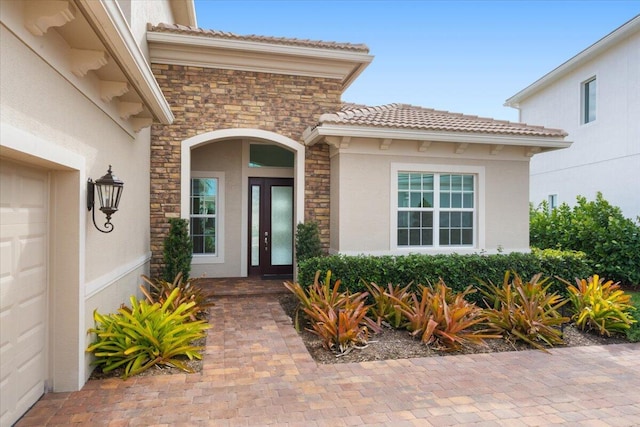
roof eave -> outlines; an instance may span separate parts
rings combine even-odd
[[[576,55],[540,78],[533,83],[506,100],[504,106],[518,108],[521,101],[529,97],[538,91],[551,84],[609,48],[613,45],[627,38],[640,30],[640,14],[609,34]]]
[[[169,124],[173,122],[174,118],[173,113],[158,84],[144,55],[140,49],[117,3],[87,0],[75,0],[82,9],[86,18],[103,41],[123,72],[134,87],[149,110],[160,123]]]
[[[273,43],[219,38],[197,35],[147,31],[147,37],[150,47],[151,62],[179,65],[195,65],[204,67],[300,75],[340,79],[343,91],[360,75],[374,58],[367,53],[336,49],[293,46]]]
[[[497,144],[511,146],[536,147],[548,149],[556,149],[567,148],[571,146],[571,141],[564,141],[564,136],[549,136],[545,137],[539,136],[512,135],[481,133],[457,132],[428,131],[412,129],[384,128],[347,125],[324,124],[311,128],[307,128],[302,135],[305,145],[314,145],[329,136],[342,137],[372,138],[381,139],[423,141],[480,144]]]

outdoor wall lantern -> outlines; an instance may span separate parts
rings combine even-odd
[[[106,174],[94,182],[90,177],[87,184],[87,209],[92,212],[93,221],[95,228],[104,233],[108,233],[112,231],[114,226],[110,221],[113,214],[117,211],[124,184],[123,181],[119,180],[116,176],[112,174],[111,165]],[[106,230],[101,229],[96,225],[94,204],[95,192],[96,188],[97,190],[100,207],[99,208],[106,216],[107,221],[104,225]]]

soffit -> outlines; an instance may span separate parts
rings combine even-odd
[[[174,119],[169,107],[116,2],[108,2],[85,0],[63,1],[35,1],[23,2],[2,0],[1,4],[3,24],[17,37],[126,131],[132,135],[142,129],[151,125],[154,119],[164,123],[169,123]]]
[[[201,67],[317,77],[339,80],[344,91],[373,59],[366,45],[259,36],[241,36],[231,33],[167,24],[148,27],[147,37],[152,62],[156,63],[197,66]]]

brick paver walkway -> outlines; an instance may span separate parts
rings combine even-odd
[[[27,414],[17,426],[77,424],[115,426],[189,426],[193,425],[230,426],[351,426],[362,425],[421,426],[471,425],[476,426],[525,426],[563,424],[575,426],[640,426],[640,344],[632,344],[555,349],[549,354],[533,351],[437,357],[320,366],[314,362],[275,297],[264,295],[248,297],[221,296],[213,307],[203,373],[91,381],[79,392],[46,394]]]

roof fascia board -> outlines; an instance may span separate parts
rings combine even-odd
[[[562,137],[548,137],[510,136],[495,134],[490,135],[473,133],[460,133],[394,129],[385,129],[368,127],[348,126],[322,125],[312,129],[308,127],[303,134],[304,145],[313,145],[321,141],[324,136],[344,136],[364,138],[423,141],[481,144],[497,144],[513,146],[556,148],[566,148],[571,145],[571,141],[564,141]]]
[[[133,35],[117,3],[112,1],[74,0],[98,35],[104,42],[109,52],[113,57],[156,119],[163,124],[171,124],[174,119],[171,109],[154,77],[150,67],[144,55],[137,44]]]
[[[186,26],[197,27],[197,21],[194,2],[193,0],[169,0],[171,9],[176,23],[182,25]]]
[[[322,48],[314,48],[299,46],[289,46],[270,43],[240,40],[220,39],[203,36],[155,32],[147,32],[147,39],[149,43],[153,62],[180,64],[196,64],[213,68],[236,69],[250,71],[286,73],[340,79],[345,90],[373,59],[372,55],[359,52],[353,52]],[[246,54],[252,55],[250,63],[243,59]],[[217,52],[213,56],[210,52]]]
[[[509,107],[518,108],[521,101],[529,97],[533,94],[549,85],[582,65],[608,49],[615,44],[619,43],[640,30],[640,14],[628,22],[562,64],[540,78],[516,94],[506,100],[504,105]]]

